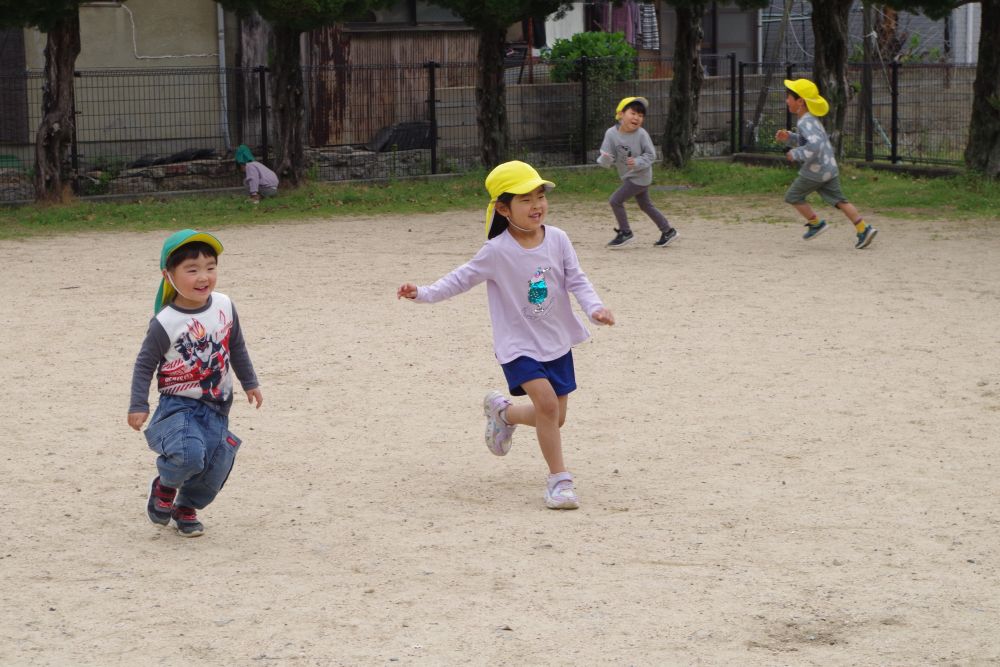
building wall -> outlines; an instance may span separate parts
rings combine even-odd
[[[126,3],[108,2],[80,6],[81,53],[77,61],[77,69],[110,68],[219,67],[217,4],[206,0],[130,0]],[[26,30],[26,59],[28,69],[42,69],[44,64],[45,35],[35,30]],[[231,65],[236,44],[235,19],[229,14],[226,29],[226,62]]]
[[[897,34],[905,43],[903,52],[907,58],[918,61],[963,64],[976,63],[981,12],[980,3],[971,3],[953,11],[948,20],[934,21],[920,14],[905,12],[898,12]],[[810,17],[812,8],[809,0],[795,0],[792,6],[791,19],[784,43],[777,51],[777,59],[797,63],[812,62],[815,50],[815,44]],[[775,42],[785,0],[771,0],[770,6],[761,13],[761,40],[766,60],[771,60],[777,46]],[[856,0],[849,15],[849,54],[858,61],[863,50],[863,5],[861,0]],[[874,59],[888,61],[892,59],[890,54],[876,54]],[[875,3],[873,10],[876,14],[882,9]],[[971,36],[969,29],[971,19]]]

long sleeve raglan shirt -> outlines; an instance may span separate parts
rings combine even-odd
[[[620,179],[627,180],[639,186],[649,186],[652,182],[652,166],[656,158],[656,151],[649,134],[641,127],[633,132],[622,132],[617,124],[606,131],[597,160],[598,164],[605,167],[616,166]],[[630,157],[635,158],[635,165],[631,167],[625,161]]]
[[[258,194],[260,187],[278,188],[279,180],[276,174],[271,169],[260,163],[255,161],[245,164],[245,181],[249,195]]]
[[[494,349],[498,361],[503,365],[523,355],[544,362],[559,358],[590,336],[588,330],[572,310],[569,294],[573,294],[584,312],[590,317],[603,305],[582,269],[568,236],[556,227],[544,225],[545,237],[537,248],[525,249],[506,231],[486,242],[473,258],[429,286],[418,286],[416,301],[428,303],[439,302],[466,291],[485,281],[493,333]]]
[[[828,182],[838,175],[839,171],[832,147],[824,128],[818,119],[811,114],[807,113],[798,119],[796,126],[798,132],[790,132],[786,144],[792,148],[789,152],[793,160],[802,164],[798,175],[812,181]]]
[[[235,307],[226,295],[214,291],[205,307],[195,310],[183,309],[168,303],[151,321],[134,366],[131,390],[129,413],[149,412],[148,397],[150,382],[156,373],[158,392],[201,400],[222,414],[228,414],[233,400],[232,368],[245,391],[256,388],[259,384],[245,344]]]

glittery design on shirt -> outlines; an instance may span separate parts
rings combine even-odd
[[[528,301],[533,306],[524,309],[525,315],[537,317],[545,313],[546,309],[545,303],[549,296],[549,291],[545,279],[545,273],[551,270],[551,267],[537,267],[529,282]]]

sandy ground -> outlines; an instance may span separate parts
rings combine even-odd
[[[661,192],[655,198],[682,232],[674,247],[653,249],[653,226],[633,212],[638,241],[619,253],[604,249],[612,224],[607,208],[553,204],[549,222],[567,230],[594,285],[620,321],[576,349],[578,382],[562,437],[584,506],[574,513],[543,508],[544,466],[532,430],[522,427],[507,458],[497,460],[482,445],[481,395],[503,382],[491,351],[484,287],[434,307],[396,301],[394,288],[403,281],[430,282],[470,257],[481,243],[481,212],[225,228],[219,288],[237,303],[266,401],[260,412],[238,402],[230,425],[245,440],[232,476],[216,502],[201,513],[208,532],[194,540],[148,523],[143,510],[155,456],[124,422],[132,363],[151,313],[162,233],[95,234],[0,243],[3,339],[0,480],[0,665],[983,665],[1000,663],[1000,507],[998,327],[1000,320],[1000,226],[993,222],[905,222],[872,215],[882,234],[870,250],[858,252],[842,218],[824,235],[806,244],[791,209],[704,201],[680,207]]]

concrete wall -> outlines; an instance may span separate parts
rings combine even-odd
[[[511,140],[516,143],[530,143],[579,131],[581,126],[580,83],[550,83],[544,84],[507,86],[507,109]],[[643,125],[657,144],[665,128],[671,79],[645,79],[613,84],[608,89],[591,95],[588,104],[594,112],[590,117],[600,126],[593,128],[599,136],[614,123],[614,110],[620,100],[627,96],[643,96],[650,100],[651,107]],[[445,150],[479,143],[474,86],[439,88],[437,110],[439,146]],[[730,97],[728,76],[705,78],[700,101],[699,132],[707,138],[721,131],[728,132],[730,121]]]
[[[206,0],[130,0],[126,3],[100,2],[80,6],[81,53],[77,61],[77,69],[101,68],[217,67],[219,63],[217,4]],[[44,64],[45,35],[35,30],[27,30],[25,37],[27,69],[42,69]],[[226,16],[226,62],[231,66],[236,45],[236,19],[231,15]]]

